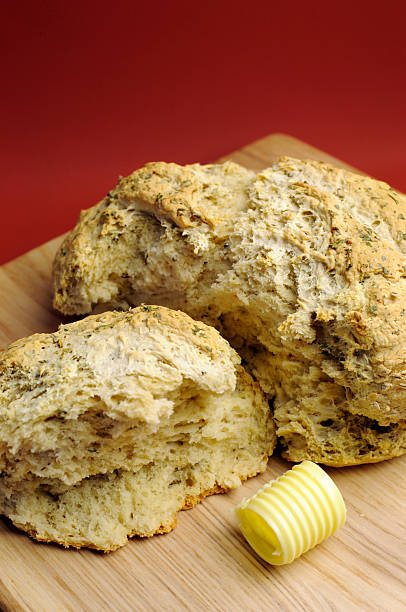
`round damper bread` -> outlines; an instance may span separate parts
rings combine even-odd
[[[306,459],[338,466],[380,461],[406,452],[406,198],[384,183],[318,162],[282,158],[274,166],[256,174],[233,163],[206,166],[151,163],[122,179],[103,201],[82,214],[77,226],[69,235],[56,256],[54,267],[54,306],[63,313],[80,314],[114,305],[123,309],[145,300],[184,310],[192,316],[217,327],[242,356],[249,369],[274,404],[275,421],[284,456],[295,461]]]
[[[259,387],[243,369],[237,354],[215,329],[194,321],[185,314],[157,306],[143,306],[127,312],[109,312],[63,326],[55,334],[38,334],[18,341],[0,354],[0,512],[36,539],[77,547],[86,546],[107,551],[121,547],[132,535],[149,536],[170,531],[176,524],[176,511],[191,507],[206,496],[238,486],[243,480],[264,470],[275,444],[275,431],[268,403]]]

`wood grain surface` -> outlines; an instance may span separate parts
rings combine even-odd
[[[117,552],[107,555],[88,550],[65,550],[56,545],[36,543],[5,520],[0,520],[0,603],[5,611],[114,610],[217,610],[221,611],[296,610],[344,611],[361,610],[397,611],[406,609],[406,456],[379,464],[327,470],[341,490],[347,505],[348,516],[346,525],[329,539],[288,566],[273,567],[260,560],[251,550],[239,532],[232,511],[242,498],[251,495],[266,482],[287,470],[291,466],[277,457],[271,458],[266,473],[245,483],[242,487],[227,494],[212,496],[193,509],[179,513],[177,528],[169,534],[148,539],[134,539]],[[0,270],[0,346],[4,346],[18,337],[41,331],[54,331],[61,319],[52,311],[50,276],[52,258],[61,238],[56,239],[3,266]],[[315,149],[288,136],[272,135],[228,156],[235,161],[254,169],[263,168],[284,154],[335,162],[344,167],[348,166]]]

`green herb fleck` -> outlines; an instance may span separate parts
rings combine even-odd
[[[382,264],[378,264],[383,274],[388,275],[390,275],[390,271],[384,266]]]
[[[319,345],[322,351],[328,354],[333,354],[333,349],[330,345],[323,343]]]
[[[369,246],[371,247],[372,245],[371,243],[377,239],[372,235],[372,230],[366,226],[365,225],[363,230],[358,230],[359,235],[362,240]]]
[[[329,246],[330,249],[332,249],[336,250],[339,245],[345,242],[343,241],[345,240],[339,239],[335,241],[330,243]]]
[[[399,203],[397,199],[390,193],[388,193],[388,195],[393,201],[394,199],[395,204],[398,205]]]
[[[205,337],[205,334],[203,330],[195,325],[192,331],[194,335],[199,334],[200,337]]]

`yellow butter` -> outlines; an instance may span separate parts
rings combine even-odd
[[[346,522],[346,509],[341,493],[333,481],[323,469],[311,461],[303,461],[277,479],[267,484],[251,498],[245,500],[234,510],[244,536],[259,556],[269,563],[279,565],[289,563],[327,538]]]

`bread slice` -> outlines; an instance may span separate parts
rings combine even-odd
[[[76,547],[86,546],[107,551],[121,547],[132,535],[149,536],[170,531],[176,524],[176,511],[195,505],[206,496],[238,486],[243,480],[264,470],[276,442],[273,421],[268,404],[258,386],[241,366],[239,357],[215,329],[193,320],[185,314],[156,306],[144,306],[124,313],[110,312],[63,326],[55,334],[38,334],[19,341],[0,354],[0,511],[35,538]]]
[[[406,452],[406,198],[384,183],[318,162],[281,158],[278,163],[256,175],[230,162],[219,166],[149,164],[121,181],[99,205],[85,212],[57,255],[54,267],[55,307],[65,313],[82,313],[112,305],[125,308],[145,300],[184,310],[195,318],[216,326],[237,350],[270,399],[274,398],[277,433],[286,457],[293,460],[309,459],[335,466],[381,461]]]

